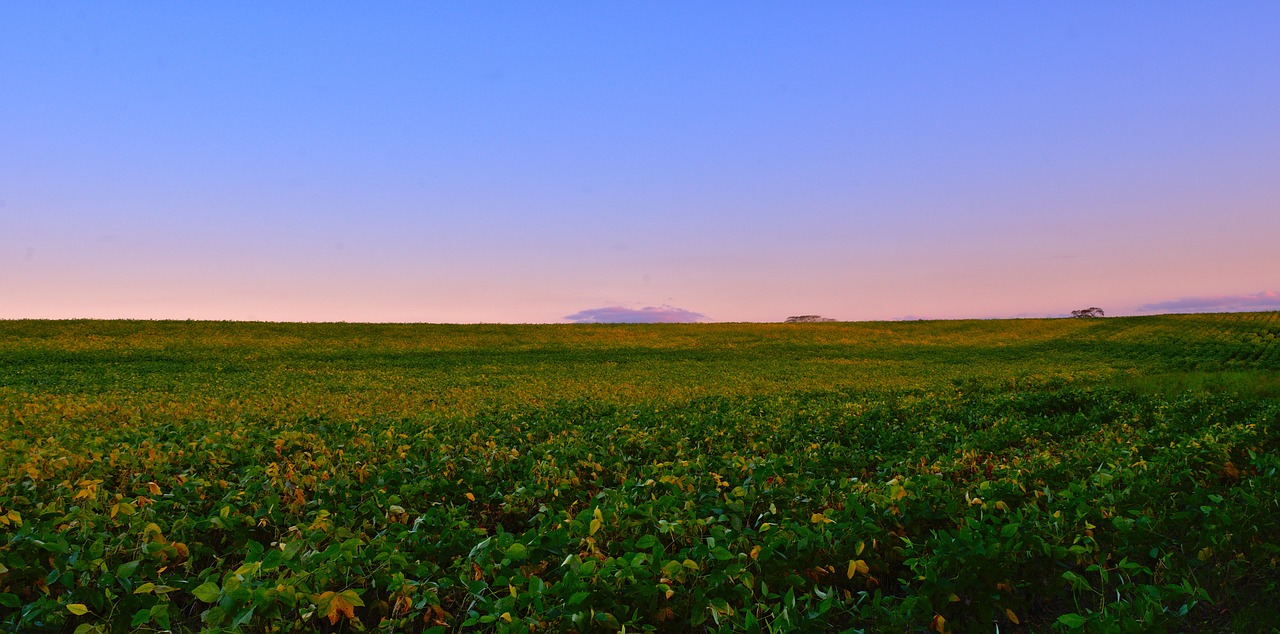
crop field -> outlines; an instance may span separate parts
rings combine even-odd
[[[1126,318],[872,323],[618,325],[408,325],[107,321],[0,321],[0,630],[17,632],[216,631],[575,632],[648,631],[799,632],[1270,631],[1280,622],[1280,312]]]

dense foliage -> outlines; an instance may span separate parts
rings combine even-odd
[[[1106,319],[883,323],[493,326],[0,321],[0,627],[10,631],[226,630],[261,631],[612,631],[617,630],[866,631],[1249,631],[1280,626],[1273,604],[1280,593],[1280,398],[1280,314],[1251,314]]]

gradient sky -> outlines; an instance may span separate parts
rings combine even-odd
[[[557,322],[617,314],[699,316],[716,321],[774,321],[805,313],[852,320],[1060,315],[1090,305],[1114,314],[1280,307],[1280,2],[917,3],[133,3],[0,3],[0,318],[173,318],[335,321]]]

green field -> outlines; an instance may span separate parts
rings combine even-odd
[[[1133,318],[796,324],[570,325],[403,325],[110,321],[0,321],[0,627],[7,631],[689,631],[1267,631],[1280,625],[1280,312]]]

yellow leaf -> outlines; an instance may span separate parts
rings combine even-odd
[[[859,559],[857,560],[850,560],[847,571],[847,577],[852,578],[856,573],[869,574],[869,568],[864,560]]]
[[[939,614],[935,614],[930,625],[930,629],[942,634],[946,631],[946,619]]]
[[[861,541],[857,544],[855,555],[861,555],[865,548],[865,542]]]
[[[78,603],[73,603],[66,606],[69,612],[78,616],[88,614],[88,609],[86,605]]]
[[[470,501],[475,501],[475,496],[470,492],[466,492],[465,497]]]
[[[599,507],[596,507],[593,512],[593,518],[590,523],[590,535],[594,535],[603,525],[604,518],[602,512]]]
[[[512,617],[510,613],[509,612],[505,612],[499,617],[508,623],[512,622]]]
[[[157,483],[153,482],[147,482],[147,488],[151,494],[159,497],[162,493],[161,489]]]
[[[351,591],[335,594],[330,590],[316,597],[316,602],[323,616],[327,617],[332,625],[336,625],[339,619],[344,616],[349,620],[355,619],[354,608],[360,601],[358,596]]]
[[[1016,614],[1010,609],[1007,608],[1004,610],[1006,617],[1016,625],[1020,624],[1020,621]]]
[[[750,552],[750,558],[754,560],[758,558],[758,556],[762,549],[759,545],[755,545]]]
[[[907,491],[904,487],[895,485],[891,487],[891,499],[896,501],[897,500],[907,497]]]

